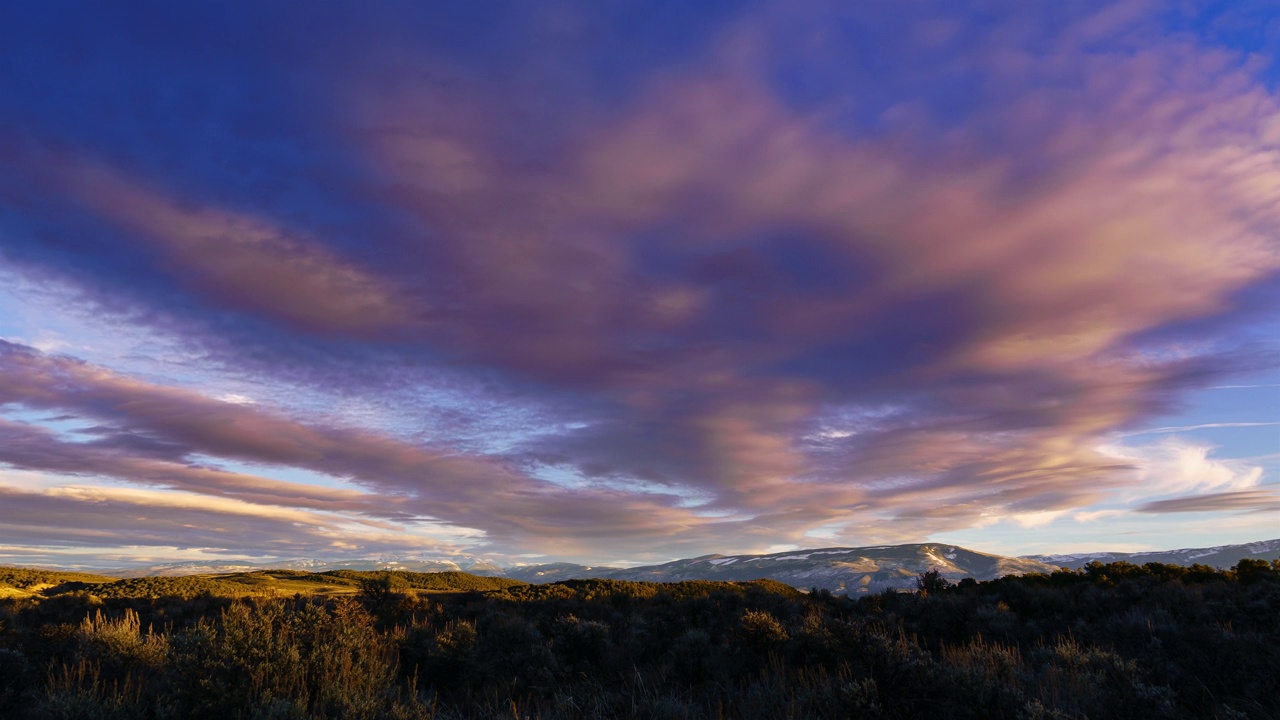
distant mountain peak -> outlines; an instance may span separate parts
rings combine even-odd
[[[1136,564],[1152,562],[1188,566],[1194,564],[1201,564],[1223,569],[1233,566],[1243,559],[1252,558],[1269,560],[1280,559],[1280,538],[1241,544],[1194,548],[1184,548],[1172,550],[1129,552],[1095,552],[1070,554],[1029,555],[1023,557],[1077,570],[1090,562],[1130,562]]]
[[[914,589],[916,576],[934,568],[953,581],[968,577],[986,580],[1010,574],[1033,572],[1051,572],[1057,568],[1039,561],[988,554],[944,543],[913,543],[915,544],[801,549],[771,553],[734,555],[712,554],[647,566],[624,568],[594,567],[561,563],[509,568],[506,576],[529,582],[549,582],[566,579],[590,577],[663,582],[690,580],[721,580],[738,581],[769,578],[803,589],[817,588],[850,594],[872,593],[887,589]]]

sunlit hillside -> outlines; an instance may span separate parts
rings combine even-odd
[[[204,595],[225,598],[289,596],[298,594],[310,596],[334,596],[349,595],[380,586],[386,591],[415,595],[425,592],[473,592],[498,590],[525,584],[520,581],[506,578],[484,577],[458,572],[422,573],[398,571],[365,571],[343,570],[314,573],[292,570],[268,570],[238,573],[120,578],[89,574],[6,567],[0,567],[0,598],[47,598],[64,595],[76,595],[92,599],[159,598],[188,599]]]

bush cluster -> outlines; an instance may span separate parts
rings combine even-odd
[[[209,593],[188,597],[78,595],[0,601],[0,717],[22,720],[53,718],[155,719],[484,718],[1020,718],[1049,720],[1119,718],[1280,718],[1280,564],[1246,560],[1231,570],[1117,563],[1061,572],[950,585],[922,576],[918,591],[849,598],[822,591],[803,593],[774,581],[654,583],[578,579],[539,587],[476,579],[474,591],[429,596],[405,590],[438,583],[430,578],[351,576],[361,589],[356,596],[224,599]]]

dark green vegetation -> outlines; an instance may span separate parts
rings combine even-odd
[[[1243,561],[1232,570],[1121,563],[954,586],[936,572],[919,577],[919,591],[846,598],[823,591],[805,594],[774,581],[649,583],[614,580],[575,580],[537,586],[455,573],[278,573],[260,585],[279,589],[282,581],[348,591],[290,596],[217,592],[237,585],[225,575],[193,597],[184,585],[172,596],[156,596],[155,586],[142,583],[137,596],[91,588],[0,600],[0,718],[227,718],[886,718],[1280,718],[1280,562]]]
[[[59,588],[59,592],[71,589],[81,589],[90,585],[112,582],[113,578],[83,573],[54,571],[26,568],[0,567],[0,598],[9,596],[30,594],[47,590],[51,588]]]
[[[338,595],[377,591],[406,593],[484,591],[498,590],[524,584],[507,578],[481,577],[459,572],[424,573],[397,571],[362,571],[340,570],[317,573],[289,570],[272,570],[213,575],[142,577],[120,579],[102,576],[21,568],[0,567],[0,597],[53,597],[66,594],[84,595],[99,599],[151,598],[175,598],[188,599],[206,595],[223,597],[317,595]]]
[[[428,573],[401,571],[367,571],[337,570],[323,573],[320,577],[349,581],[354,585],[368,590],[371,583],[376,586],[385,584],[390,591],[401,591],[409,589],[438,592],[457,591],[491,591],[525,585],[521,581],[500,577],[477,576],[462,572],[432,572]]]

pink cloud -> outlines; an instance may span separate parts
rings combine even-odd
[[[341,256],[315,240],[263,217],[174,197],[101,162],[72,160],[43,171],[52,175],[52,183],[104,219],[154,248],[168,270],[195,290],[219,304],[241,311],[274,317],[312,334],[377,338],[414,324],[416,312],[398,297],[390,278],[378,275]]]
[[[0,485],[0,544],[36,545],[51,547],[117,550],[125,547],[196,548],[257,556],[312,557],[354,556],[392,552],[445,553],[458,552],[460,546],[391,532],[354,528],[341,517],[276,508],[266,511],[252,505],[215,502],[206,497],[115,488],[76,486],[39,490],[28,490]]]
[[[1212,493],[1148,502],[1138,508],[1139,512],[1156,514],[1194,512],[1280,512],[1280,492],[1274,487]]]
[[[6,342],[0,346],[0,365],[6,369],[0,384],[0,404],[15,404],[34,409],[63,411],[104,421],[109,431],[122,435],[138,434],[173,444],[176,459],[160,460],[61,441],[45,431],[6,422],[0,432],[15,441],[0,453],[0,460],[21,467],[77,474],[102,474],[199,493],[288,508],[317,508],[413,522],[428,519],[488,534],[488,539],[579,553],[607,538],[610,542],[692,528],[706,521],[674,506],[676,496],[593,488],[570,490],[529,476],[513,465],[494,458],[460,454],[354,428],[309,425],[260,407],[216,400],[192,391],[140,382],[70,358],[50,356]],[[299,467],[354,482],[377,495],[293,484],[193,465],[184,458],[192,453],[281,467]]]

